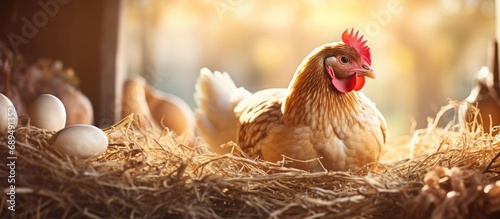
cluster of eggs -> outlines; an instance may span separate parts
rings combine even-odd
[[[69,155],[84,158],[89,158],[98,156],[104,153],[108,146],[108,139],[105,133],[100,129],[94,126],[85,124],[76,124],[65,127],[66,123],[66,111],[62,102],[55,96],[48,94],[42,94],[36,98],[36,100],[30,104],[27,114],[30,119],[30,125],[43,129],[56,132],[50,140],[52,146],[60,151]],[[8,119],[14,117],[14,126],[17,126],[17,113],[13,116],[8,114],[9,108],[15,110],[14,106],[10,100],[2,94],[0,94],[0,111],[3,111],[0,115],[0,134],[5,136],[8,132],[8,125],[13,123]]]

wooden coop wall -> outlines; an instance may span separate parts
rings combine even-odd
[[[117,100],[121,99],[121,87],[124,68],[121,56],[122,20],[123,2],[119,0],[109,0],[104,1],[96,0],[3,0],[0,4],[0,40],[7,44],[13,51],[23,54],[27,60],[32,61],[38,58],[49,58],[61,60],[65,65],[74,69],[81,81],[80,89],[91,100],[94,110],[94,124],[101,127],[109,125],[118,119],[120,110]]]

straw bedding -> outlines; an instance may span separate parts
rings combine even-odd
[[[1,197],[0,218],[268,218],[494,218],[500,216],[500,159],[496,159],[500,151],[499,135],[482,132],[477,119],[467,123],[457,120],[456,114],[461,102],[451,102],[429,124],[428,128],[416,131],[413,136],[390,139],[386,150],[379,163],[370,164],[363,168],[346,172],[326,172],[312,173],[283,167],[281,163],[271,163],[247,158],[241,154],[237,145],[229,143],[226,147],[233,147],[233,154],[217,155],[206,151],[202,142],[197,142],[192,134],[177,136],[166,129],[160,134],[147,129],[138,129],[134,124],[145,122],[136,117],[130,117],[106,130],[111,141],[106,153],[96,158],[85,160],[69,157],[51,148],[49,141],[54,132],[47,132],[31,126],[26,121],[16,129],[15,212],[8,209],[7,197],[9,168],[4,164],[0,167],[1,185],[4,193]],[[6,157],[9,149],[4,136],[0,138],[1,157]],[[443,129],[436,125],[445,118],[451,121]],[[301,162],[284,158],[283,162]],[[477,115],[476,111],[470,111],[471,115]]]

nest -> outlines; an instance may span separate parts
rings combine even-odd
[[[233,154],[217,155],[206,151],[202,143],[196,143],[192,135],[177,136],[166,129],[161,133],[155,133],[145,128],[138,130],[133,124],[142,121],[126,119],[106,130],[111,141],[105,154],[93,159],[83,160],[67,156],[50,147],[49,140],[54,133],[26,125],[16,128],[15,183],[8,183],[6,176],[12,175],[12,170],[4,164],[0,167],[1,183],[4,193],[1,197],[0,218],[249,218],[494,218],[500,215],[500,183],[498,176],[499,167],[500,137],[494,133],[484,133],[476,121],[465,124],[452,115],[450,124],[443,128],[437,127],[437,121],[442,120],[445,111],[456,113],[461,103],[451,102],[434,120],[430,120],[428,128],[416,131],[413,136],[391,139],[379,163],[371,163],[360,169],[343,172],[322,172],[314,173],[283,167],[282,162],[272,163],[244,157],[236,144],[225,145],[233,148]],[[6,138],[0,141],[1,160],[8,156],[9,149]],[[11,196],[7,195],[11,185],[15,186],[15,208],[12,208]]]

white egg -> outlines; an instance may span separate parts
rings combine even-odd
[[[56,97],[52,95],[48,94],[43,94],[38,96],[36,100],[30,104],[28,111],[28,115],[30,118],[30,124],[39,128],[44,129],[51,131],[58,131],[65,127],[66,121],[66,111],[62,102]]]
[[[108,144],[108,139],[105,133],[100,129],[94,126],[85,124],[79,124],[75,125],[72,125],[65,128],[56,133],[51,139],[52,146],[56,148],[60,151],[66,154],[82,158],[89,158],[98,156],[102,154],[107,150]]]
[[[10,100],[7,97],[0,93],[0,135],[6,135],[10,129],[16,128],[18,119],[17,112],[14,106]]]

